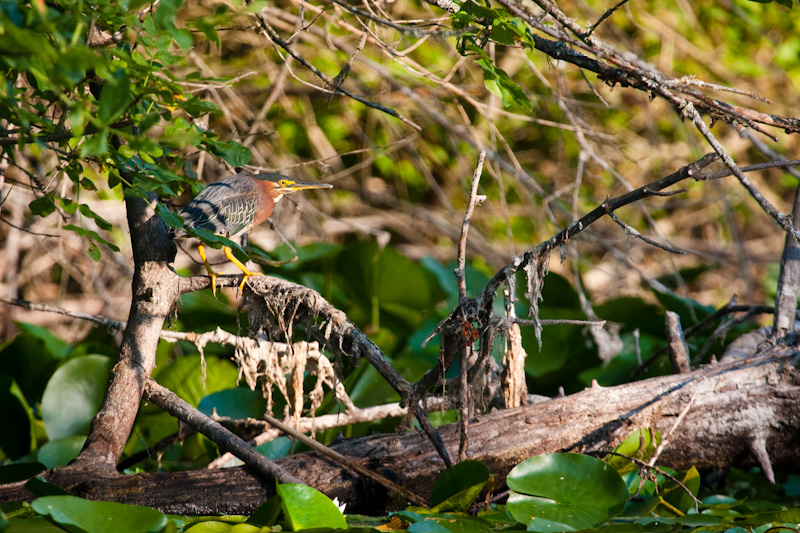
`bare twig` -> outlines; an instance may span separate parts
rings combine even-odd
[[[483,201],[486,197],[482,195],[477,195],[478,188],[486,155],[486,151],[481,151],[478,156],[475,170],[473,174],[471,190],[467,208],[462,225],[461,236],[459,240],[457,262],[457,266],[454,273],[458,282],[459,298],[462,302],[466,297],[465,269],[467,236],[472,216],[475,206]]]
[[[204,435],[216,443],[223,449],[233,453],[259,474],[267,479],[274,478],[283,483],[303,483],[302,481],[266,457],[255,450],[240,438],[229,431],[220,424],[200,412],[169,390],[148,378],[143,399],[151,401],[169,413]]]
[[[405,488],[374,472],[366,468],[356,461],[345,456],[335,451],[300,432],[269,415],[265,413],[264,420],[287,435],[296,439],[320,453],[332,459],[338,463],[362,475],[386,488],[390,491],[404,498],[417,505],[427,506],[430,504],[423,498]]]
[[[586,36],[590,36],[595,30],[601,24],[620,8],[630,0],[620,0],[619,2],[604,12],[602,16],[592,25],[586,33]]]
[[[32,302],[25,300],[0,297],[0,302],[20,307],[29,310],[53,313],[89,321],[119,330],[124,330],[127,324],[124,322],[116,321],[105,317],[74,311],[69,311],[59,307],[46,304],[41,304]]]
[[[686,255],[685,251],[678,250],[657,242],[645,236],[638,231],[621,220],[612,212],[607,213],[612,219],[615,222],[629,234],[644,241],[645,242],[651,245],[666,251],[678,255]]]
[[[738,167],[733,159],[721,145],[702,119],[692,103],[684,100],[676,99],[679,106],[682,102],[681,113],[692,121],[723,162],[761,207],[767,213],[789,234],[796,240],[800,242],[800,231],[792,225],[790,216],[780,213],[751,182],[745,175],[742,169]]]
[[[668,443],[670,438],[674,432],[680,425],[694,403],[698,392],[698,388],[695,388],[687,404],[678,416],[670,430],[663,436],[653,455],[647,463],[648,467],[653,467]],[[698,381],[704,379],[702,376]]]
[[[431,30],[423,28],[406,26],[398,24],[393,21],[378,17],[373,14],[361,9],[355,7],[341,0],[326,0],[339,6],[352,14],[364,17],[383,26],[389,27],[407,35],[418,38],[426,36],[432,36],[436,38],[458,37],[471,32],[476,29],[468,26],[460,30]]]

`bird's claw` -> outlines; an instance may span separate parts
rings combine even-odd
[[[254,272],[250,272],[243,275],[242,280],[239,286],[239,292],[243,291],[243,287],[245,286],[246,282],[250,277],[259,276],[263,275],[262,273]]]
[[[211,283],[212,293],[215,298],[217,296],[216,291],[216,284],[217,276],[214,272],[209,272],[210,279]]]

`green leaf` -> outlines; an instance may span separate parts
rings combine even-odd
[[[82,435],[74,435],[53,440],[46,443],[38,450],[37,459],[49,469],[67,465],[72,460],[78,456],[86,440],[86,436]]]
[[[182,0],[167,0],[159,2],[159,3],[153,17],[157,28],[163,30],[170,30],[175,26],[177,10],[179,9],[183,2]]]
[[[93,245],[95,241],[106,246],[113,251],[118,252],[119,248],[114,244],[104,239],[95,231],[80,227],[70,224],[63,226],[64,230],[72,231],[82,237],[88,237]],[[99,255],[99,250],[97,252]]]
[[[348,525],[342,513],[329,498],[317,490],[302,484],[278,484],[277,489],[278,494],[281,498],[283,512],[293,531],[314,528],[326,528],[347,529]]]
[[[105,154],[108,150],[108,128],[104,127],[98,132],[88,137],[80,146],[80,157],[100,156]]]
[[[220,415],[240,419],[251,418],[258,419],[262,418],[267,409],[267,402],[260,390],[251,390],[245,387],[236,387],[215,392],[206,396],[200,401],[198,409],[205,414],[210,416],[215,411]]]
[[[35,516],[30,518],[9,518],[8,525],[2,528],[3,533],[64,533],[64,529],[58,527],[43,517]]]
[[[159,203],[156,207],[156,211],[168,227],[178,229],[182,228],[184,224],[182,217],[178,214],[171,211],[163,204]]]
[[[205,139],[204,144],[209,152],[224,159],[229,164],[234,167],[238,167],[246,164],[250,161],[252,154],[249,149],[234,141],[219,141],[211,139]]]
[[[436,480],[432,489],[431,502],[434,512],[449,511],[467,512],[490,478],[489,468],[483,463],[479,461],[469,460],[457,464],[445,470]]]
[[[276,495],[269,498],[254,511],[247,521],[248,524],[267,527],[272,526],[277,520],[281,511],[281,498]]]
[[[94,261],[98,261],[102,258],[101,253],[99,249],[95,243],[94,242],[90,242],[90,247],[87,249],[87,253]]]
[[[0,351],[0,372],[10,375],[17,383],[27,401],[34,404],[40,401],[47,382],[61,360],[70,352],[71,348],[68,344],[56,337],[45,328],[27,323],[17,323],[20,334]]]
[[[532,457],[516,466],[508,475],[507,484],[512,490],[507,503],[508,509],[517,521],[527,525],[529,531],[571,531],[597,527],[622,511],[629,497],[627,486],[615,470],[597,458],[578,454],[555,453]]]
[[[51,517],[53,521],[71,529],[78,528],[89,533],[106,533],[112,531],[116,533],[144,533],[161,530],[167,523],[167,517],[162,513],[152,508],[97,501],[91,501],[67,495],[68,496],[46,496],[35,500],[30,504],[38,514]]]
[[[360,309],[369,310],[369,315],[357,317],[355,321],[371,322],[372,327],[378,328],[386,315],[395,321],[395,325],[411,329],[416,327],[422,320],[426,311],[432,311],[445,296],[438,286],[432,274],[423,266],[390,247],[381,250],[374,241],[367,241],[348,246],[339,256],[337,270],[348,284],[348,294],[361,300]]]
[[[110,371],[114,361],[108,357],[99,355],[86,355],[71,360],[58,369],[49,380],[42,399],[42,416],[48,437],[53,440],[74,435],[86,435],[91,421],[101,405]]]
[[[699,490],[701,478],[696,468],[692,467],[684,474],[683,479],[680,479],[684,486],[682,487],[672,480],[668,479],[660,493],[660,497],[669,504],[669,515],[674,513],[673,509],[677,509],[684,514],[694,507],[695,502],[692,496],[697,496]],[[662,514],[665,506],[659,507],[659,514]],[[689,490],[691,494],[686,491],[684,487]]]
[[[532,105],[526,94],[518,84],[512,80],[505,71],[497,67],[487,58],[481,58],[476,61],[482,67],[484,74],[484,82],[487,89],[502,100],[504,107],[509,107],[513,102],[529,110],[532,110]]]
[[[103,125],[109,125],[123,115],[134,99],[131,89],[129,76],[125,70],[121,69],[117,69],[110,78],[106,79],[101,92],[98,113],[98,117]]]
[[[491,524],[481,519],[469,516],[462,516],[451,514],[443,514],[439,515],[427,516],[423,519],[413,523],[408,529],[409,533],[490,533],[494,531],[491,527]]]
[[[55,211],[55,192],[50,192],[43,196],[32,201],[29,205],[32,214],[45,217],[51,214]]]
[[[644,461],[649,460],[655,452],[656,448],[661,441],[661,435],[658,431],[649,429],[639,429],[632,432],[622,443],[615,447],[613,452]],[[609,455],[605,459],[609,465],[613,467],[621,474],[625,474],[632,471],[637,470],[637,466],[631,461],[623,457]]]
[[[205,364],[202,363],[199,354],[178,358],[157,374],[156,379],[158,383],[170,389],[192,406],[197,407],[204,396],[222,390],[235,387],[238,376],[238,372],[235,367],[230,361],[209,355],[205,355]]]
[[[5,430],[0,432],[0,452],[11,459],[17,459],[33,450],[36,441],[34,429],[34,419],[32,410],[14,379],[9,374],[0,374],[0,420]]]
[[[33,477],[28,479],[24,486],[32,494],[37,497],[67,495],[68,493],[58,486],[48,482],[42,477]]]

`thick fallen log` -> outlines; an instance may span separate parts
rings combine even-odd
[[[657,464],[683,470],[693,465],[701,469],[758,464],[768,477],[775,468],[800,473],[800,373],[797,368],[797,352],[704,367],[689,374],[660,377],[610,388],[592,387],[576,394],[510,410],[499,410],[483,415],[470,423],[470,458],[486,462],[500,485],[513,465],[533,455],[559,451],[584,452],[611,449],[636,428],[651,428],[660,431],[667,442]],[[193,514],[229,513],[248,514],[274,492],[274,480],[259,479],[244,468],[124,476],[111,473],[66,467],[47,472],[44,478],[78,496],[156,507],[170,513]],[[424,496],[429,496],[433,481],[444,467],[425,435],[409,432],[400,434],[378,435],[347,440],[333,446],[339,453],[360,459],[364,465]],[[332,497],[348,503],[348,512],[376,514],[405,505],[381,489],[315,453],[303,453],[279,460],[282,467]],[[34,497],[21,482],[0,486],[0,501],[30,499]],[[439,428],[446,445],[453,455],[459,443],[457,426]]]

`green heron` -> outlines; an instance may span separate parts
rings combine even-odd
[[[181,212],[185,228],[208,230],[231,239],[244,233],[254,226],[262,223],[271,215],[277,202],[286,194],[299,190],[331,188],[332,184],[295,181],[286,176],[275,173],[243,174],[239,173],[225,178],[204,188]],[[249,271],[238,259],[234,257],[230,248],[225,245],[224,254],[229,260],[242,270],[244,276],[239,287],[242,290],[248,277],[261,274]],[[216,297],[216,279],[219,274],[212,269],[206,257],[204,245],[200,244],[197,249],[211,279],[213,293]]]

